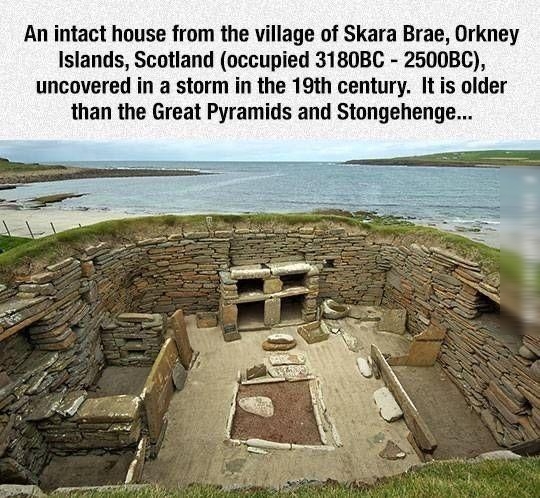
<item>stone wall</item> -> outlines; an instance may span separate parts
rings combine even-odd
[[[125,366],[129,365],[144,366],[151,366],[158,354],[166,331],[166,325],[161,314],[126,313],[122,313],[108,318],[101,323],[101,341],[105,358],[108,365]]]
[[[105,363],[104,351],[110,364],[119,361],[127,350],[121,330],[108,328],[111,316],[126,312],[170,314],[181,308],[186,314],[201,311],[219,311],[219,272],[232,266],[256,262],[305,261],[319,268],[320,298],[333,297],[352,303],[379,304],[382,297],[387,262],[381,256],[381,247],[360,234],[348,234],[344,229],[292,228],[287,229],[187,232],[160,238],[145,240],[120,247],[110,247],[104,243],[92,246],[72,257],[47,267],[40,273],[22,278],[14,286],[0,286],[0,341],[2,345],[0,356],[0,461],[20,465],[21,480],[37,479],[37,471],[43,464],[50,437],[44,439],[36,429],[46,430],[44,421],[54,415],[54,407],[74,392],[91,386]],[[157,330],[140,328],[131,331],[144,351],[141,357],[155,357],[158,339]],[[30,466],[27,453],[39,444],[38,458]],[[25,445],[22,434],[30,434]],[[17,418],[8,424],[12,414]]]
[[[482,274],[478,265],[440,250],[416,245],[401,247],[378,241],[372,236],[339,228],[286,228],[183,233],[112,248],[100,243],[9,287],[0,286],[0,469],[10,468],[23,480],[36,480],[48,449],[53,443],[45,421],[58,415],[57,409],[69,396],[92,385],[105,363],[104,350],[110,363],[122,358],[123,347],[117,326],[109,330],[110,318],[126,312],[170,314],[180,308],[187,314],[203,311],[218,312],[220,295],[220,271],[247,264],[301,261],[318,268],[318,299],[333,298],[351,304],[377,305],[381,303],[408,310],[408,330],[416,335],[432,325],[445,329],[446,335],[440,357],[441,364],[493,431],[499,442],[506,445],[539,435],[540,388],[533,372],[539,349],[533,344],[520,355],[498,335],[497,316],[487,313],[489,300],[499,302],[499,286]],[[154,356],[159,331],[138,324],[128,334],[143,334],[144,355]]]
[[[531,366],[538,357],[540,345],[536,345],[533,338],[523,339],[532,349],[519,349],[527,358],[517,352],[522,340],[514,330],[507,334],[501,330],[497,308],[500,302],[498,284],[493,278],[490,283],[477,264],[463,259],[439,249],[413,245],[409,247],[389,247],[384,249],[383,254],[389,265],[384,291],[383,304],[402,307],[407,310],[409,331],[414,334],[422,333],[431,325],[444,329],[445,335],[438,361],[463,393],[471,407],[478,412],[500,445],[507,446],[540,437],[540,378]]]

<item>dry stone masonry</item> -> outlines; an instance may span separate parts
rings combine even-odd
[[[352,305],[392,307],[407,310],[407,330],[416,336],[434,328],[439,332],[439,361],[502,445],[508,446],[540,436],[539,340],[526,336],[513,348],[500,336],[498,324],[499,280],[483,274],[479,265],[439,249],[415,245],[400,247],[367,234],[319,226],[315,227],[244,229],[181,233],[116,247],[101,243],[8,286],[0,286],[0,475],[2,481],[36,483],[52,451],[61,454],[128,447],[135,450],[148,435],[151,455],[156,455],[166,426],[166,410],[174,389],[173,372],[179,363],[188,370],[192,354],[183,323],[184,314],[198,314],[200,326],[215,325],[217,316],[226,340],[241,338],[242,303],[260,302],[264,326],[277,325],[282,319],[287,297],[301,298],[301,321],[318,323],[320,303],[327,298]],[[112,396],[107,399],[87,395],[107,365],[128,366],[154,365],[146,386],[140,396]]]

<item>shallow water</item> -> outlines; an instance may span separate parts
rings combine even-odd
[[[497,226],[500,218],[500,170],[495,168],[420,167],[347,165],[337,163],[183,162],[136,162],[82,163],[71,163],[90,167],[126,167],[167,169],[188,168],[217,173],[213,175],[178,177],[85,179],[33,184],[6,193],[5,198],[22,200],[46,194],[70,192],[89,194],[83,197],[67,200],[56,206],[67,209],[86,208],[120,210],[133,213],[280,212],[311,211],[318,208],[339,208],[349,210],[371,210],[383,214],[391,214],[438,222],[447,221],[451,223]]]

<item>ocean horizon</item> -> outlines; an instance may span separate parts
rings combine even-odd
[[[95,178],[36,183],[21,186],[7,194],[10,200],[19,201],[57,193],[86,193],[83,197],[68,199],[54,207],[64,209],[86,209],[111,210],[142,214],[177,213],[309,212],[318,209],[341,209],[349,211],[373,211],[380,215],[395,215],[423,222],[452,223],[475,227],[483,225],[496,228],[500,221],[500,177],[498,168],[475,168],[408,166],[352,165],[334,162],[274,162],[230,161],[226,162],[162,161],[69,161],[54,164],[98,168],[191,169],[210,174],[193,176],[159,177]]]

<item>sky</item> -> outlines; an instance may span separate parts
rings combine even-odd
[[[338,162],[353,159],[367,159],[426,154],[441,152],[495,149],[540,149],[540,140],[528,141],[482,141],[478,140],[460,141],[436,141],[360,140],[158,140],[148,141],[128,140],[106,141],[32,141],[0,140],[0,157],[6,158],[12,161],[31,162],[108,161],[305,161]]]

